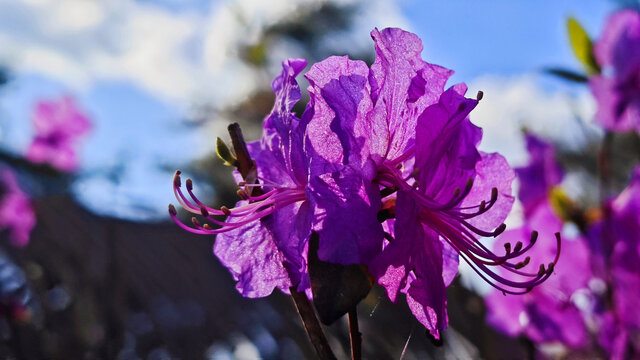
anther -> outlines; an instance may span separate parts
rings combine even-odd
[[[238,196],[244,200],[248,200],[249,198],[249,197],[245,191],[241,189],[240,189],[236,192]]]
[[[514,252],[517,253],[522,249],[523,245],[524,244],[520,241],[518,241],[515,246],[514,248]]]
[[[174,186],[177,187],[181,187],[181,178],[180,180],[181,171],[179,170],[177,170],[174,175],[174,180],[173,178]]]
[[[476,98],[478,101],[482,100],[483,96],[483,91],[478,91],[477,94]]]
[[[204,224],[202,227],[206,230],[212,230],[211,226],[208,224]]]
[[[538,276],[543,276],[541,275],[545,274],[546,270],[544,264],[540,264],[539,270],[538,272]]]
[[[554,264],[553,262],[548,264],[548,274],[552,274],[554,270],[555,264],[555,262]]]
[[[193,188],[193,184],[192,179],[188,178],[186,181],[186,186],[187,190],[191,191]]]
[[[469,178],[466,183],[465,186],[465,192],[469,192],[473,186],[474,180],[473,178]]]
[[[169,212],[170,214],[175,216],[176,214],[177,216],[177,212],[175,208],[172,204],[169,204],[168,206]]]
[[[231,215],[231,211],[226,206],[222,206],[220,209],[224,214],[228,216]]]
[[[531,234],[530,243],[533,244],[537,241],[538,236],[538,232],[534,230]]]
[[[496,237],[505,231],[506,227],[506,225],[507,224],[503,223],[494,231],[494,235],[492,236]],[[516,246],[517,248],[517,245]]]
[[[200,209],[202,216],[207,217],[209,216],[209,213],[205,206],[200,206]]]
[[[498,194],[498,190],[495,186],[494,188],[492,188],[491,198],[491,202],[495,202],[497,200]]]
[[[192,217],[191,220],[194,225],[194,226],[199,227],[200,227],[200,224],[196,217]]]
[[[240,187],[244,187],[246,184],[246,182],[245,181],[241,181],[236,184]]]
[[[524,260],[520,262],[515,265],[515,269],[520,269],[526,266],[530,262],[530,258],[528,255]]]
[[[486,205],[486,201],[484,200],[482,200],[479,206],[479,212],[483,212],[485,209]]]
[[[511,252],[511,243],[505,243],[504,245],[506,252],[506,253],[508,256]]]

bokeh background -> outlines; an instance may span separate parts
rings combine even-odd
[[[481,150],[501,152],[514,167],[527,163],[522,129],[529,129],[559,145],[561,154],[576,169],[564,180],[570,196],[592,202],[595,168],[584,163],[587,155],[572,152],[599,142],[603,132],[591,124],[596,106],[587,88],[556,79],[544,71],[552,66],[579,70],[566,36],[566,18],[573,15],[592,36],[600,33],[607,14],[623,6],[638,6],[634,1],[583,0],[537,2],[500,0],[468,1],[236,0],[0,0],[0,161],[17,171],[20,184],[31,196],[38,221],[28,246],[16,249],[3,240],[0,280],[13,279],[12,289],[29,289],[32,310],[28,321],[0,321],[0,358],[56,359],[198,359],[289,359],[313,356],[291,301],[282,293],[258,300],[243,299],[236,293],[232,279],[211,253],[213,239],[193,236],[169,222],[166,205],[175,201],[171,186],[173,171],[180,169],[197,184],[197,192],[212,205],[233,204],[236,197],[230,171],[215,155],[215,137],[227,139],[226,125],[239,122],[248,141],[259,138],[262,118],[271,110],[273,95],[268,87],[284,58],[303,57],[313,63],[335,53],[372,62],[371,28],[393,26],[416,32],[424,42],[423,59],[457,71],[449,83],[466,82],[472,94],[481,89],[485,96],[470,118],[485,130]],[[508,339],[486,326],[481,295],[487,289],[464,269],[449,291],[450,328],[442,343],[432,343],[402,302],[393,306],[378,288],[360,305],[365,357],[417,359],[520,358],[532,355],[532,345],[521,339]],[[34,135],[32,116],[37,102],[71,96],[93,125],[77,149],[81,163],[75,172],[66,174],[25,162],[23,156]],[[349,353],[346,322],[340,321],[329,328],[332,344],[342,357]],[[522,222],[518,203],[506,224],[514,227]],[[24,276],[3,278],[2,266]]]

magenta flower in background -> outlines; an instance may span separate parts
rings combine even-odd
[[[22,191],[18,185],[16,177],[12,170],[5,168],[0,168],[0,230],[8,231],[10,240],[12,244],[19,247],[26,246],[29,241],[30,232],[35,227],[36,219],[27,194]]]
[[[529,133],[525,135],[526,146],[530,157],[528,166],[517,168],[515,170],[520,182],[520,187],[518,193],[518,198],[521,202],[525,212],[525,216],[529,216],[539,205],[548,201],[550,190],[561,182],[563,177],[563,172],[560,166],[555,159],[555,152],[552,145],[545,141]]]
[[[605,301],[604,311],[600,319],[603,330],[599,337],[600,343],[614,358],[624,358],[628,347],[633,346],[636,352],[640,353],[640,344],[637,339],[640,339],[640,310],[637,305],[637,300],[640,292],[640,167],[635,167],[629,185],[617,197],[606,204],[603,219],[598,223],[594,224],[589,234],[590,245],[594,254],[595,269],[598,276],[605,280],[611,299]]]
[[[616,12],[608,18],[601,38],[595,43],[594,49],[595,56],[604,73],[591,77],[589,83],[598,105],[596,117],[600,124],[607,129],[620,132],[634,130],[640,133],[640,13],[634,10],[629,9]]]
[[[32,116],[35,132],[35,136],[26,153],[27,160],[37,163],[47,163],[54,167],[63,171],[74,171],[78,165],[76,149],[78,138],[88,132],[91,127],[88,117],[81,112],[70,97],[65,97],[58,100],[42,101],[36,105]]]
[[[554,269],[554,274],[544,283],[536,287],[526,294],[519,296],[506,295],[498,291],[491,292],[485,299],[487,310],[487,322],[504,333],[511,336],[524,335],[536,343],[559,342],[573,348],[583,347],[588,344],[589,336],[582,312],[577,303],[581,298],[589,298],[589,282],[592,278],[589,249],[583,239],[563,239],[563,256]],[[507,231],[495,242],[495,249],[504,248],[504,244],[527,241],[532,230],[547,232],[559,232],[564,224],[553,211],[549,203],[546,202],[538,205],[528,217],[524,226],[518,229]],[[553,242],[540,240],[528,253],[532,262],[541,262],[555,254],[556,250]]]

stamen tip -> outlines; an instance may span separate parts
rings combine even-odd
[[[181,172],[180,170],[176,170],[173,180],[175,188],[176,187],[181,187],[181,177],[180,179]]]
[[[205,206],[200,206],[200,209],[202,216],[206,217],[209,216],[209,213]]]
[[[177,215],[177,212],[175,208],[172,204],[169,204],[168,207],[169,213],[174,216]]]
[[[187,190],[191,191],[193,188],[193,183],[192,179],[188,178],[186,181],[186,186]]]
[[[203,227],[205,230],[212,230],[211,226],[208,224],[204,224]]]
[[[224,214],[228,216],[231,215],[231,211],[226,206],[222,206],[220,209]]]
[[[482,100],[483,96],[483,91],[478,91],[476,97],[476,98],[478,101]]]

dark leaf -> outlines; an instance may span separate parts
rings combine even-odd
[[[361,300],[365,298],[371,289],[372,285],[372,280],[367,271],[362,265],[349,265],[347,266],[326,262],[319,259],[317,253],[319,245],[319,236],[314,232],[309,243],[308,268],[314,300],[314,304],[322,323],[326,325],[330,325],[356,306]]]
[[[558,68],[545,68],[544,72],[561,78],[572,82],[579,83],[583,84],[588,82],[588,78],[586,75],[570,70]]]

